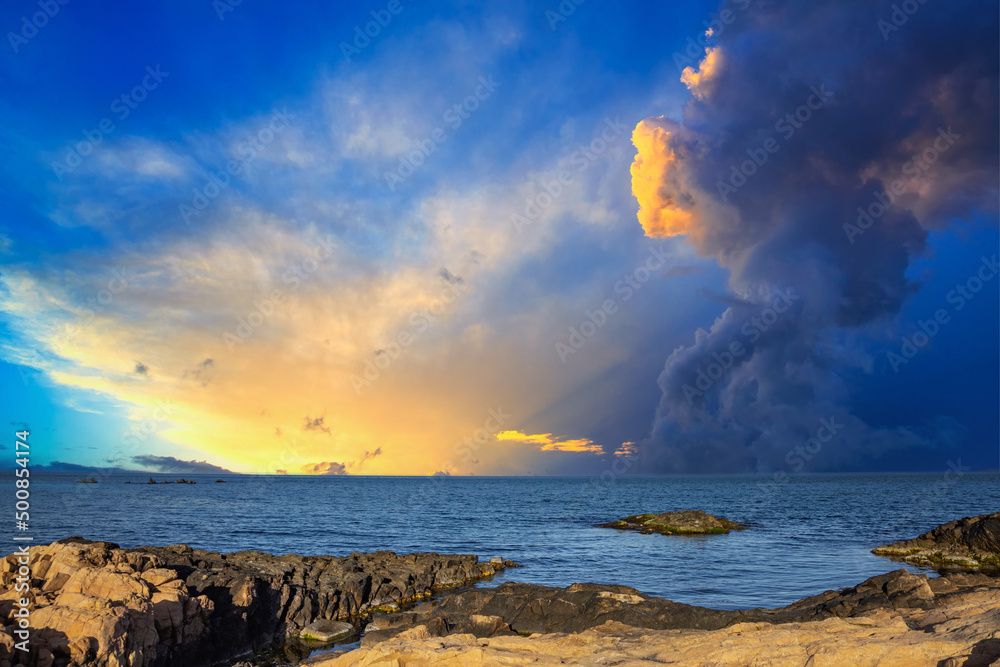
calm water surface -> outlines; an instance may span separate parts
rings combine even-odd
[[[677,601],[719,608],[778,607],[811,594],[852,585],[901,565],[868,553],[876,545],[910,537],[952,519],[1000,510],[1000,474],[965,474],[947,479],[941,474],[794,475],[782,484],[764,476],[635,477],[601,481],[590,478],[426,478],[226,476],[227,484],[213,484],[214,477],[196,476],[197,485],[144,485],[148,475],[101,476],[99,484],[77,484],[80,475],[49,474],[32,476],[32,531],[36,544],[75,535],[131,546],[186,543],[198,548],[227,552],[251,549],[277,553],[345,555],[354,551],[392,550],[401,553],[427,551],[500,556],[523,564],[483,585],[496,585],[507,579],[561,586],[582,582],[622,584]],[[596,528],[594,524],[634,514],[698,508],[734,520],[754,522],[752,529],[727,535],[669,537]],[[5,475],[0,490],[13,506],[13,481]]]

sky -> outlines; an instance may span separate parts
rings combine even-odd
[[[132,5],[18,0],[0,8],[0,115],[0,372],[5,426],[31,431],[33,464],[54,469],[110,468],[167,472],[405,475],[581,475],[983,470],[997,468],[1000,457],[998,319],[998,7],[971,2],[918,3],[757,0],[613,5],[588,1],[483,3],[462,2],[280,3],[195,0]]]

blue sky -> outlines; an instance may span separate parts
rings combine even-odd
[[[875,22],[888,9],[875,1],[810,19],[828,21],[829,42],[795,34],[796,9],[784,3],[675,3],[658,7],[562,3],[535,3],[393,3],[284,6],[246,0],[226,11],[207,1],[134,6],[68,2],[26,41],[9,36],[0,61],[3,161],[0,230],[0,368],[13,400],[3,402],[6,423],[30,423],[40,462],[158,469],[146,456],[201,461],[239,472],[345,472],[353,474],[600,474],[624,456],[639,456],[639,472],[768,472],[790,466],[784,454],[809,438],[823,410],[849,418],[849,427],[808,466],[816,470],[946,470],[949,460],[979,469],[998,466],[997,279],[990,281],[911,362],[894,372],[887,355],[969,277],[997,248],[994,136],[980,133],[978,153],[960,141],[910,188],[882,225],[856,241],[872,257],[845,262],[838,222],[834,242],[803,221],[833,215],[839,201],[871,199],[867,182],[888,184],[943,121],[977,136],[964,117],[936,98],[904,108],[865,95],[858,71],[889,82],[919,71],[895,96],[916,101],[920,85],[972,70],[985,98],[997,79],[972,53],[988,36],[958,37],[969,4],[918,13],[905,33],[884,40]],[[710,390],[705,405],[671,403],[742,311],[791,283],[803,287],[806,305],[785,328]],[[838,92],[727,207],[720,204],[714,183],[812,83],[825,81]],[[686,84],[676,59],[723,9],[730,19],[694,57]],[[557,352],[609,298],[618,307],[570,357]],[[16,36],[39,4],[19,1],[2,8],[0,26]],[[686,221],[682,231],[645,224],[638,206]],[[844,316],[845,303],[885,288],[880,306]],[[845,53],[833,36],[859,24],[864,48]],[[656,268],[626,300],[619,281],[654,263]],[[636,186],[637,151],[659,188],[650,195]],[[365,46],[355,35],[380,17],[384,23]],[[933,25],[944,25],[931,45],[920,39]],[[808,384],[811,402],[787,399]],[[859,118],[880,140],[858,137]],[[994,118],[995,106],[982,101],[983,124]],[[532,201],[539,216],[517,228]],[[499,405],[511,416],[488,422]],[[739,405],[747,386],[760,395]]]

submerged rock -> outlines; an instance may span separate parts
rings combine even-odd
[[[324,642],[332,642],[349,636],[355,633],[355,628],[353,624],[341,621],[324,620],[320,620],[312,623],[303,628],[299,635],[302,639]]]
[[[25,594],[31,599],[32,654],[38,665],[60,667],[73,664],[94,667],[165,667],[172,664],[192,667],[224,663],[256,651],[270,649],[318,621],[338,621],[423,598],[434,588],[462,584],[492,575],[503,563],[480,563],[475,555],[397,554],[387,551],[343,557],[274,555],[253,551],[224,554],[193,549],[184,545],[122,549],[114,544],[73,538],[29,549],[30,589],[26,594],[15,590],[19,561],[15,554],[0,560],[0,571],[4,592],[0,594],[0,615],[6,630],[0,630],[0,665],[4,664],[4,646],[13,646],[14,601]],[[319,625],[310,633],[320,640],[316,630],[336,633],[334,625]]]
[[[873,548],[873,554],[916,564],[961,570],[1000,570],[1000,512],[965,518],[941,525],[913,539]]]
[[[599,527],[613,528],[623,530],[635,530],[645,534],[651,533],[692,535],[703,534],[727,534],[732,530],[743,530],[749,526],[712,515],[702,510],[684,510],[657,514],[647,514],[631,516],[610,523],[600,524]]]

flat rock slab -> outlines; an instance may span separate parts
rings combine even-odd
[[[420,625],[384,643],[309,663],[315,667],[364,667],[376,665],[431,665],[443,667],[463,667],[467,665],[532,665],[538,667],[561,667],[565,665],[670,665],[674,667],[702,667],[706,665],[772,665],[784,667],[838,667],[846,665],[893,667],[986,666],[1000,655],[1000,648],[993,637],[1000,617],[1000,598],[954,609],[955,625],[940,624],[931,632],[911,628],[899,614],[885,610],[861,619],[832,617],[820,621],[783,624],[741,623],[713,631],[640,629],[611,620],[577,634],[535,634],[528,636],[507,635],[484,639],[465,633],[439,638]]]
[[[320,620],[307,625],[300,633],[300,637],[307,640],[326,642],[331,642],[348,637],[354,633],[355,629],[353,624],[340,621]]]
[[[967,615],[971,622],[995,632],[1000,620],[1000,579],[980,573],[954,573],[946,577],[928,577],[900,569],[839,591],[828,591],[777,609],[718,610],[689,605],[643,594],[632,587],[577,583],[565,588],[510,582],[495,588],[475,588],[420,604],[407,612],[373,616],[361,641],[361,648],[370,648],[415,629],[429,637],[473,636],[482,640],[538,633],[576,636],[610,621],[644,631],[718,631],[741,624],[783,624],[820,622],[832,619],[855,619],[862,627],[873,614],[892,614],[913,628],[933,633],[960,629],[964,624],[954,620]],[[812,663],[818,665],[876,664],[837,661]],[[1000,637],[994,637],[992,647],[1000,652]],[[471,664],[521,664],[485,661]],[[752,664],[738,660],[721,664]]]
[[[598,525],[602,527],[624,530],[635,530],[645,534],[656,533],[670,535],[728,534],[732,530],[743,530],[749,526],[712,515],[702,510],[684,510],[654,514],[647,514],[630,516],[616,521]]]
[[[1000,571],[1000,512],[991,514],[969,517],[943,524],[915,538],[877,547],[871,552],[877,555],[912,563],[954,570],[983,571]]]

